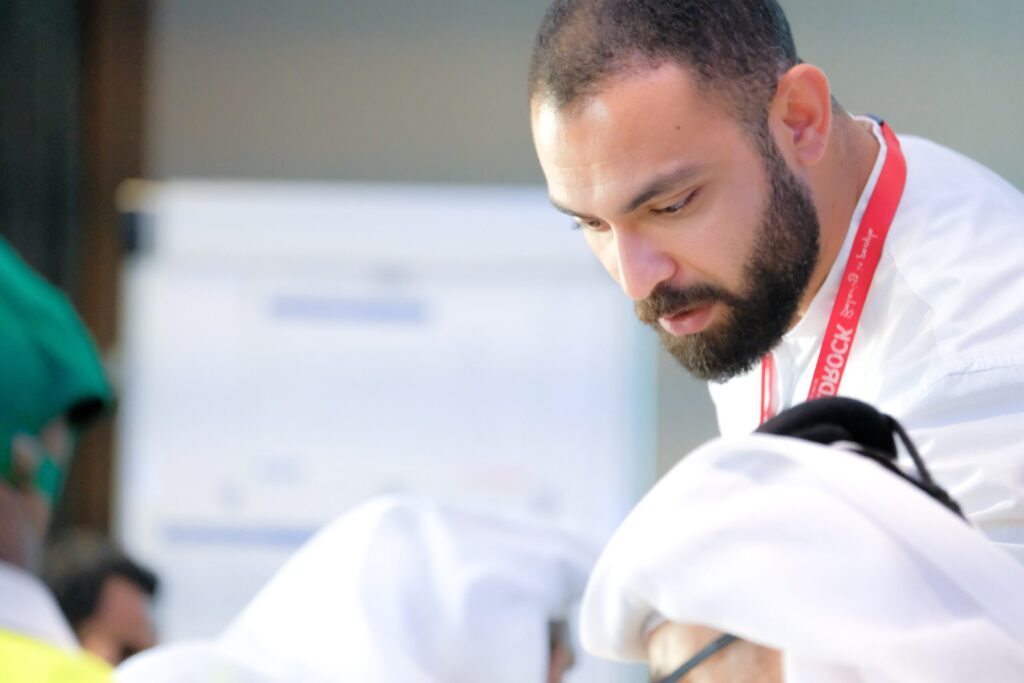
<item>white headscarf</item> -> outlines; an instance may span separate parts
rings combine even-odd
[[[118,671],[118,681],[156,683],[163,681],[257,681],[377,683],[544,683],[550,659],[549,620],[565,617],[570,606],[580,595],[595,554],[576,537],[543,524],[405,498],[387,498],[368,503],[336,520],[300,549],[215,642],[165,646],[128,660]]]
[[[709,626],[782,651],[787,683],[952,683],[1024,680],[1024,568],[961,519],[920,491],[863,456],[787,437],[755,435],[743,438],[713,441],[692,453],[662,479],[628,516],[602,553],[587,588],[582,607],[582,641],[588,652],[611,659],[640,662],[646,658],[645,634],[661,621]]]

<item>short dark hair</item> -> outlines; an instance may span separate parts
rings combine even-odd
[[[159,581],[153,572],[125,557],[121,556],[108,558],[91,567],[82,569],[51,584],[60,607],[72,628],[76,630],[88,619],[96,613],[104,586],[107,580],[113,577],[119,577],[133,584],[149,597],[155,596],[159,586]]]
[[[159,578],[149,569],[137,563],[120,550],[104,536],[84,529],[72,529],[66,531],[50,543],[45,553],[42,574],[45,581],[50,586],[65,617],[76,631],[82,623],[95,614],[106,581],[113,577],[119,577],[133,584],[149,597],[154,597],[159,589]]]
[[[768,106],[777,89],[778,78],[799,61],[789,24],[777,0],[555,0],[548,10],[539,29],[532,55],[529,77],[529,96],[547,98],[562,110],[595,94],[609,77],[643,67],[672,62],[694,70],[699,87],[711,94],[724,97],[723,103],[748,127],[759,132],[766,124]]]

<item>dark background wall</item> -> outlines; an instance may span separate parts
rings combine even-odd
[[[38,269],[67,291],[77,287],[81,233],[79,229],[81,120],[80,8],[75,0],[10,0],[0,15],[0,231]]]
[[[0,233],[34,267],[68,294],[105,352],[116,345],[120,249],[114,191],[122,180],[143,174],[144,46],[148,23],[145,0],[6,0],[0,11]],[[70,472],[67,493],[58,514],[58,525],[73,523],[105,530],[109,520],[112,424],[108,419],[85,436]]]

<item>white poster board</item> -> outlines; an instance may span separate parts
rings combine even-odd
[[[124,285],[117,519],[120,538],[129,551],[156,569],[165,583],[159,614],[164,639],[209,636],[222,628],[293,550],[323,523],[379,492],[414,491],[445,499],[532,510],[602,541],[652,481],[654,469],[655,343],[567,220],[551,209],[541,188],[179,183],[143,185],[132,192],[138,248],[127,264]],[[625,681],[619,668],[575,673],[574,681]]]

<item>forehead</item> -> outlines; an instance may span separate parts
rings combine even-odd
[[[669,62],[656,67],[634,70],[611,79],[594,95],[579,103],[562,109],[542,98],[533,100],[531,113],[534,137],[541,163],[550,183],[565,189],[591,187],[596,183],[619,183],[633,179],[647,170],[655,172],[686,161],[698,162],[739,134],[739,126],[720,104],[701,87],[690,70]]]

